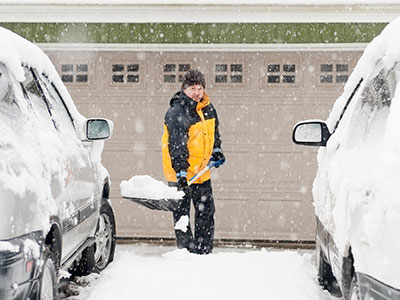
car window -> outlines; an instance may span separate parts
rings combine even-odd
[[[397,82],[395,70],[380,66],[366,82],[361,93],[360,100],[355,108],[349,127],[352,130],[348,130],[348,145],[351,146],[370,143],[377,143],[383,138],[386,124],[387,117],[389,113],[389,109],[394,93]]]
[[[25,80],[21,83],[24,89],[26,94],[31,102],[35,113],[40,115],[38,116],[44,119],[42,120],[52,123],[52,127],[54,124],[51,118],[51,112],[49,108],[48,104],[42,97],[40,89],[37,85],[33,76],[32,71],[28,68],[24,66]]]
[[[8,72],[4,64],[0,64],[0,101],[3,103],[12,103],[13,101],[14,95]]]
[[[71,116],[58,92],[52,83],[48,79],[47,77],[40,73],[39,77],[39,81],[46,98],[48,99],[52,112],[54,118],[56,122],[57,129],[64,131],[72,131],[75,133],[74,125]]]
[[[0,109],[1,121],[14,129],[19,128],[20,122],[21,111],[15,94],[15,88],[19,88],[19,84],[13,84],[13,80],[10,76],[8,70],[4,64],[0,63]]]
[[[372,107],[377,107],[390,106],[397,80],[396,79],[395,72],[393,69],[389,70],[382,68],[377,75],[373,77],[370,81],[368,81],[364,89],[361,97],[364,104],[368,104]]]

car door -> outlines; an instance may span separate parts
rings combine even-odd
[[[96,184],[96,176],[91,162],[89,153],[77,136],[72,118],[63,100],[51,82],[43,75],[30,69],[25,76],[37,85],[37,89],[40,91],[41,99],[35,98],[36,102],[42,101],[46,106],[55,130],[65,146],[63,150],[64,163],[63,167],[64,175],[64,181],[61,185],[55,180],[52,185],[52,191],[57,203],[58,211],[58,217],[61,223],[63,237],[62,242],[62,262],[72,255],[83,243],[93,231],[96,225],[98,207],[99,189]]]

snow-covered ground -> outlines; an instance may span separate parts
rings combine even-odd
[[[141,245],[117,245],[115,260],[108,268],[99,275],[95,274],[85,278],[81,278],[78,284],[71,284],[71,290],[75,290],[80,293],[75,296],[70,296],[63,300],[122,300],[127,299],[154,300],[158,299],[169,300],[195,300],[200,299],[241,300],[245,299],[252,300],[262,299],[275,300],[323,300],[336,299],[331,297],[318,286],[312,250],[303,251],[267,249],[254,249],[220,248],[215,249],[213,254],[204,256],[192,254],[174,247]]]

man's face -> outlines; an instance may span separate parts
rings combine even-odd
[[[184,89],[183,92],[194,101],[198,102],[203,98],[204,92],[204,87],[201,85],[193,85]]]

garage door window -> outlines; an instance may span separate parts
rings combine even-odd
[[[349,65],[347,64],[338,64],[328,63],[324,63],[320,65],[320,83],[327,84],[339,83],[343,83],[347,82],[349,74]]]
[[[89,82],[89,69],[88,64],[84,63],[80,63],[78,64],[62,64],[61,67],[61,78],[64,83],[75,83],[84,84]]]
[[[128,84],[133,83],[133,84],[141,82],[140,81],[140,75],[139,73],[140,69],[139,64],[135,63],[114,63],[116,64],[112,64],[112,75],[111,80],[113,84]]]
[[[186,63],[178,63],[180,64],[174,63],[167,63],[163,65],[163,82],[166,83],[171,83],[182,82],[184,73],[190,69],[190,64]]]
[[[267,83],[272,85],[275,84],[292,84],[296,83],[296,65],[294,64],[268,64],[267,69]]]
[[[219,64],[215,64],[215,83],[220,84],[242,83],[243,81],[243,65],[241,64],[235,64],[237,63],[232,64],[218,63]]]

